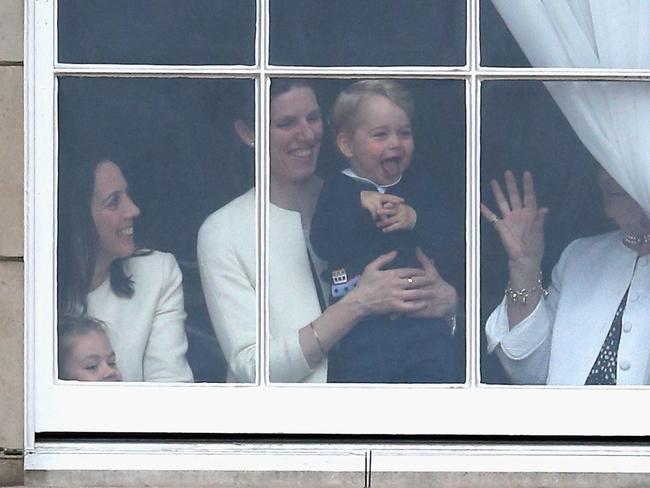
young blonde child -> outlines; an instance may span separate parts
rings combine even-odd
[[[57,326],[58,344],[58,364],[59,378],[65,380],[92,381],[122,381],[122,375],[116,364],[116,358],[104,325],[99,321],[86,316],[75,316],[67,315],[60,319]]]
[[[397,82],[390,80],[364,80],[352,84],[336,98],[330,121],[337,146],[348,162],[348,167],[325,182],[312,221],[310,239],[314,251],[329,264],[332,279],[331,296],[334,301],[351,289],[366,265],[381,254],[397,249],[399,255],[390,265],[395,268],[420,267],[414,251],[419,245],[428,255],[437,259],[461,240],[452,235],[443,206],[425,178],[410,168],[414,147],[411,119],[415,110],[411,94]],[[463,360],[452,338],[451,316],[435,319],[412,317],[391,317],[387,316],[374,316],[359,323],[328,355],[328,382],[373,383],[447,383],[463,381]]]

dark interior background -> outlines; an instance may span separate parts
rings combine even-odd
[[[196,234],[205,217],[251,186],[253,175],[252,156],[236,144],[232,121],[236,112],[254,93],[253,80],[63,77],[59,79],[59,166],[78,164],[88,154],[104,153],[122,162],[134,197],[143,212],[136,225],[136,239],[140,245],[174,253],[183,269],[188,318],[189,360],[198,381],[224,381],[226,368],[203,304],[195,256]],[[547,250],[544,266],[546,279],[564,246],[573,238],[602,231],[606,226],[593,176],[593,159],[579,141],[540,81],[496,81],[483,83],[481,137],[481,188],[509,167],[518,174],[529,168],[535,175],[540,203],[552,209],[547,221]],[[273,61],[280,64],[345,65],[464,64],[464,2],[447,0],[417,1],[335,1],[329,2],[274,0],[271,4]],[[221,64],[249,64],[253,62],[254,1],[250,0],[207,1],[133,0],[59,0],[60,61],[73,62]],[[465,89],[462,81],[403,80],[416,96],[414,163],[427,171],[436,190],[445,193],[448,209],[464,226],[465,178]],[[502,297],[507,280],[504,254],[491,226],[483,224],[481,255],[481,313],[483,321]],[[528,63],[489,1],[482,1],[483,64],[524,66]],[[338,91],[353,80],[320,79],[312,81],[326,115]],[[317,170],[324,176],[343,165],[326,132]],[[506,381],[495,357],[482,354],[483,380],[492,384]],[[439,263],[444,275],[463,290],[464,262]],[[482,191],[482,198],[492,206],[490,191]]]
[[[66,63],[155,64],[183,64],[188,65],[239,64],[252,65],[255,60],[255,0],[58,0],[58,36],[59,61]]]
[[[59,80],[59,166],[69,172],[75,165],[87,163],[90,155],[100,154],[117,160],[124,168],[131,192],[142,213],[136,224],[136,240],[140,246],[171,252],[177,257],[184,275],[184,288],[188,318],[186,325],[190,342],[189,359],[198,381],[224,381],[226,369],[205,309],[196,263],[196,235],[201,224],[208,215],[252,186],[254,172],[252,157],[237,140],[232,124],[238,109],[254,96],[253,80],[232,80],[64,77]],[[417,101],[417,111],[413,121],[416,141],[414,164],[420,167],[431,181],[432,188],[444,194],[459,233],[464,231],[465,172],[464,83],[460,81],[403,80]],[[325,129],[318,171],[323,177],[345,166]],[[326,114],[336,96],[351,80],[311,80]],[[455,262],[439,262],[442,273],[462,291],[464,284],[463,250],[459,248]],[[75,191],[60,187],[58,191]]]
[[[330,66],[354,66],[465,65],[466,7],[465,1],[448,0],[271,0],[270,5],[270,63],[281,65]]]

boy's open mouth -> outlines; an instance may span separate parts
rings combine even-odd
[[[381,161],[381,166],[384,171],[391,177],[395,177],[399,176],[401,172],[401,168],[400,164],[401,160],[399,157],[393,157],[391,158],[387,158]]]

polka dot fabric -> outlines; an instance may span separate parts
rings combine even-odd
[[[621,301],[618,308],[607,336],[587,378],[585,385],[615,385],[617,382],[617,368],[618,350],[620,341],[623,315],[627,299],[628,292],[626,292]]]

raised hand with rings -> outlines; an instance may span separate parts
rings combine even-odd
[[[538,284],[544,250],[544,221],[549,209],[545,207],[538,208],[532,174],[526,170],[523,175],[523,201],[515,177],[512,171],[508,170],[505,174],[507,198],[497,180],[491,180],[491,187],[501,218],[486,205],[481,202],[481,214],[492,223],[500,238],[508,257],[508,265],[510,273],[510,290],[530,290],[543,291]],[[511,327],[527,316],[540,300],[541,292],[529,300],[508,303],[508,310]]]

